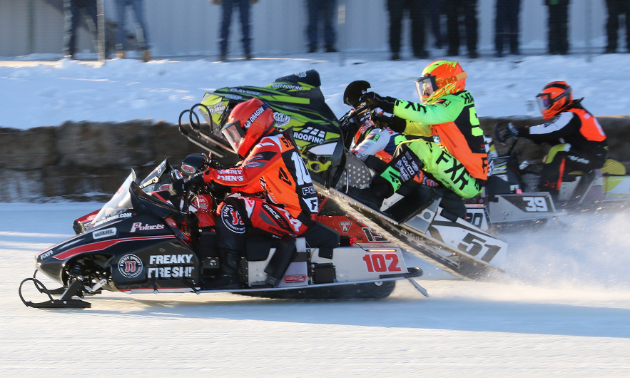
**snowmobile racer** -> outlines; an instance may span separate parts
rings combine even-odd
[[[351,195],[368,206],[379,209],[384,199],[394,194],[406,182],[412,179],[420,169],[446,188],[443,200],[452,197],[461,202],[461,198],[471,198],[479,194],[487,179],[488,171],[487,157],[483,132],[479,125],[473,97],[465,88],[466,74],[458,62],[443,60],[438,60],[428,65],[415,83],[421,103],[415,103],[382,96],[372,92],[363,95],[362,100],[382,109],[386,112],[394,115],[390,120],[389,128],[405,135],[422,137],[406,141],[399,144],[392,160],[382,174],[375,176],[368,189],[353,189]],[[465,218],[465,208],[462,202],[455,212],[455,216]]]
[[[299,150],[294,141],[287,135],[277,131],[274,124],[273,112],[269,105],[258,99],[254,98],[234,107],[222,132],[234,150],[242,160],[237,166],[223,169],[209,169],[192,177],[187,186],[202,183],[223,185],[231,188],[232,194],[228,196],[217,210],[216,232],[219,238],[219,247],[226,263],[222,275],[228,288],[238,285],[237,263],[245,248],[245,240],[244,235],[249,228],[282,238],[296,236],[304,237],[309,245],[318,247],[323,250],[331,250],[339,245],[339,235],[333,230],[313,220],[318,211],[318,197],[307,169],[299,154]]]
[[[601,168],[605,165],[608,149],[605,133],[595,117],[581,105],[582,98],[574,101],[571,87],[565,81],[555,81],[547,84],[536,97],[539,106],[544,119],[550,122],[539,125],[517,129],[510,123],[507,128],[503,129],[501,138],[520,137],[528,138],[536,143],[548,142],[554,145],[544,160],[544,165],[538,187],[540,191],[549,192],[553,198],[557,199],[564,175],[574,171],[590,172],[595,169]]]

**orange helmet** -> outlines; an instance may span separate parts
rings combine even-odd
[[[421,102],[425,104],[430,104],[434,103],[440,98],[446,95],[459,92],[465,90],[465,80],[467,76],[458,62],[446,60],[438,60],[429,64],[422,72],[422,77],[415,81],[417,91]]]
[[[227,122],[221,130],[235,152],[242,158],[246,157],[249,152],[253,147],[257,143],[274,128],[274,121],[273,112],[268,104],[256,98],[252,98],[235,106],[231,112]]]
[[[555,81],[547,84],[543,89],[536,97],[539,106],[544,119],[549,120],[569,106],[573,100],[571,87],[565,81]]]

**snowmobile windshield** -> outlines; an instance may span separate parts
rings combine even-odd
[[[416,80],[415,83],[420,102],[425,104],[428,100],[438,88],[435,80],[435,76],[423,76]]]
[[[131,196],[129,191],[131,183],[135,181],[136,177],[135,172],[132,172],[113,196],[102,208],[93,220],[90,226],[91,228],[99,225],[104,219],[124,212],[132,208]]]
[[[235,121],[237,122],[228,123],[221,129],[222,133],[230,144],[234,152],[238,152],[240,146],[243,140],[245,133],[241,126],[240,121]]]

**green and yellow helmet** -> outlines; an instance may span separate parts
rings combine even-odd
[[[445,95],[457,93],[465,89],[465,80],[467,76],[458,62],[446,60],[438,60],[431,63],[423,70],[422,75],[415,83],[418,93],[420,101],[424,104],[432,104]]]

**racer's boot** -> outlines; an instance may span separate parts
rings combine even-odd
[[[348,193],[349,196],[375,210],[379,211],[382,206],[384,199],[393,195],[393,190],[389,182],[379,175],[376,175],[371,183],[369,188],[363,189],[359,189],[354,187],[350,187]]]
[[[221,250],[222,261],[221,264],[221,270],[217,278],[213,282],[213,289],[241,289],[242,287],[240,282],[239,265],[239,253],[231,250]]]

